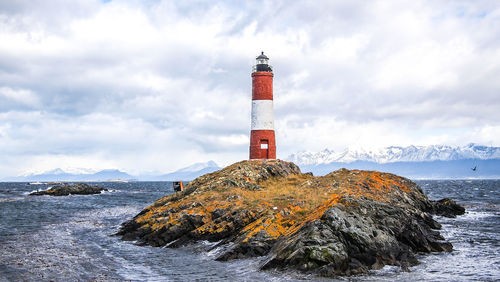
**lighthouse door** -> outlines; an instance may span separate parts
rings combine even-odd
[[[269,144],[268,140],[261,140],[260,145],[260,158],[263,159],[268,159],[269,157]]]

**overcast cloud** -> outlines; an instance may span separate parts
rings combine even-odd
[[[214,160],[222,166],[248,157],[251,86],[250,72],[255,56],[264,49],[275,69],[275,123],[279,159],[301,150],[341,149],[351,146],[374,148],[392,145],[423,145],[438,144],[461,145],[473,142],[500,147],[500,2],[494,1],[247,1],[58,1],[0,1],[0,177],[50,170],[59,167],[65,169],[87,168],[94,169],[117,168],[134,174],[171,171],[195,162]]]

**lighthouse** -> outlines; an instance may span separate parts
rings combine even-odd
[[[273,73],[272,66],[269,65],[269,58],[262,52],[256,59],[256,65],[253,66],[252,75],[252,100],[251,123],[250,146],[250,159],[276,159],[276,150],[273,113]]]

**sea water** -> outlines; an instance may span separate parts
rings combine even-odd
[[[317,277],[296,272],[258,271],[260,260],[256,258],[221,262],[214,261],[216,253],[200,251],[212,243],[204,242],[176,249],[139,246],[129,241],[121,241],[119,237],[110,236],[118,231],[121,223],[131,218],[158,198],[173,193],[172,183],[168,182],[132,182],[128,183],[95,183],[111,190],[97,195],[72,195],[64,197],[38,196],[27,196],[33,190],[47,189],[49,185],[30,185],[26,183],[0,183],[0,281],[61,281],[88,280],[107,281],[111,280],[156,281],[228,280],[255,281],[326,280]],[[455,246],[452,253],[418,254],[421,264],[410,268],[411,272],[403,272],[397,267],[388,266],[365,275],[334,279],[360,281],[425,280],[429,281],[500,280],[500,180],[455,180],[417,181],[430,199],[452,198],[467,208],[467,213],[454,219],[435,217],[444,226],[440,233]]]

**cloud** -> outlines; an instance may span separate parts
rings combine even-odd
[[[14,89],[7,87],[0,87],[0,98],[4,107],[12,103],[30,107],[37,107],[40,103],[36,95],[32,91],[24,89]]]
[[[248,151],[251,79],[250,72],[254,56],[264,49],[275,69],[275,113],[279,158],[300,150],[340,149],[355,144],[366,147],[395,145],[460,144],[475,142],[500,146],[497,130],[500,125],[500,47],[500,8],[492,1],[463,2],[447,1],[325,1],[320,3],[307,1],[256,1],[252,2],[210,1],[181,2],[177,1],[71,1],[10,1],[0,3],[0,146],[4,161],[0,168],[5,175],[19,174],[26,170],[49,170],[57,167],[118,168],[137,173],[155,170],[165,172],[196,162],[211,160],[224,165],[247,157]]]

